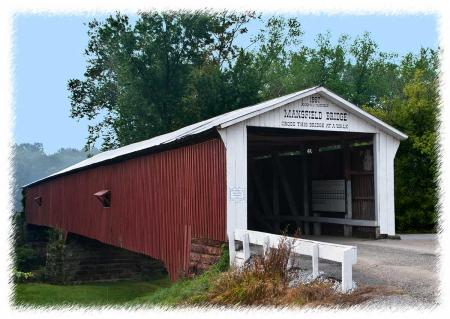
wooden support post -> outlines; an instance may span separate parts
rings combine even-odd
[[[317,222],[313,224],[313,234],[317,236],[320,236],[322,232],[321,233],[322,226],[321,228],[321,223]],[[318,157],[319,147],[316,145],[315,144],[313,148],[311,145],[312,152],[311,157],[312,155],[312,162],[318,162],[316,161]],[[314,212],[313,215],[315,217],[320,217],[320,214],[316,212]],[[311,184],[311,175],[309,175],[309,180],[308,182],[310,186]]]
[[[302,172],[303,188],[302,186],[303,192],[303,215],[305,216],[310,216],[309,195],[308,171],[308,165],[307,156],[306,151],[307,153],[306,147],[302,147]],[[310,232],[310,223],[308,222],[304,222],[304,234],[309,236]]]
[[[277,169],[279,178],[282,184],[290,210],[292,215],[298,216],[299,215],[299,211],[292,191],[289,184],[285,171],[283,167],[280,162],[280,160],[278,156],[277,156],[273,159],[275,159],[275,168]]]
[[[278,171],[276,168],[276,164],[275,164],[278,157],[278,153],[274,152],[272,154],[272,161],[273,181],[273,213],[275,216],[279,215],[279,178]],[[280,231],[280,225],[279,221],[275,221],[274,224],[276,233]]]
[[[264,187],[260,177],[257,173],[255,168],[255,164],[253,160],[250,166],[250,170],[251,176],[254,182],[261,204],[263,211],[266,216],[271,215],[270,211],[270,207]]]
[[[319,275],[319,245],[317,244],[315,244],[312,249],[313,249],[312,252],[312,275],[314,279],[318,277]]]
[[[343,150],[343,164],[344,176],[346,183],[346,192],[345,190],[346,198],[346,212],[345,219],[352,219],[352,203],[351,180],[351,165],[350,152],[347,140],[341,138],[341,143]],[[344,225],[344,237],[352,237],[352,225]]]
[[[353,252],[351,248],[347,248],[349,249],[344,250],[343,254],[342,263],[342,279],[341,284],[342,292],[347,292],[351,289],[353,288],[352,270],[353,258]]]
[[[347,180],[346,183],[346,209],[347,207],[346,219],[352,220],[352,199],[351,184],[351,180]],[[351,237],[352,235],[352,225],[344,225],[344,236],[347,237]]]
[[[249,234],[247,233],[245,233],[243,239],[243,249],[244,259],[244,263],[248,261],[249,260],[251,255],[250,248]]]
[[[313,225],[313,234],[317,236],[320,236],[321,234],[321,224],[319,222],[315,222]],[[320,217],[320,214],[318,213],[313,213],[313,216],[316,217]]]

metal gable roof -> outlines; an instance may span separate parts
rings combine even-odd
[[[294,101],[313,94],[319,93],[323,94],[339,106],[351,113],[356,115],[389,134],[400,140],[407,139],[406,135],[347,101],[323,87],[314,87],[266,101],[252,106],[246,107],[223,114],[182,128],[178,130],[149,139],[112,150],[103,152],[39,180],[32,182],[24,187],[43,181],[56,176],[65,174],[69,172],[96,165],[100,163],[161,145],[168,144],[184,138],[190,136],[204,132],[213,128],[224,128],[243,121]]]

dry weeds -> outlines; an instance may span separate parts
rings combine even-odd
[[[271,306],[331,307],[345,307],[362,303],[375,297],[383,296],[401,293],[400,291],[378,286],[360,286],[356,289],[348,293],[342,293],[335,289],[335,281],[317,279],[308,283],[300,283],[292,287],[288,284],[299,274],[296,267],[288,269],[288,263],[292,253],[293,241],[284,240],[277,248],[266,251],[264,256],[253,256],[250,261],[240,268],[232,268],[226,272],[222,273],[215,279],[206,295],[190,302],[199,302],[214,305]]]

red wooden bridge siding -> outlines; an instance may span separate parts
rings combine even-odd
[[[99,240],[99,241],[148,255],[164,262],[172,280],[176,279],[178,272],[187,270],[191,237],[208,238],[222,241],[226,239],[226,178],[225,147],[220,139],[212,139],[205,142],[149,155],[144,155],[121,162],[89,169],[37,184],[27,189],[26,200],[26,215],[28,223],[49,226]],[[92,194],[103,189],[111,189],[111,208],[105,208]],[[42,206],[38,206],[33,199],[37,196],[42,196]]]

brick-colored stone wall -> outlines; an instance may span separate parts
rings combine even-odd
[[[164,266],[161,262],[144,255],[101,243],[101,242],[77,235],[70,234],[65,241],[51,243],[48,249],[48,253],[46,265],[46,280],[50,282],[59,283],[74,283],[104,281],[109,281],[143,279],[147,276],[161,275],[166,273]]]
[[[198,274],[203,272],[219,261],[221,254],[221,245],[224,244],[223,242],[214,240],[206,239],[194,238],[191,242],[190,260],[189,267],[189,274]]]

